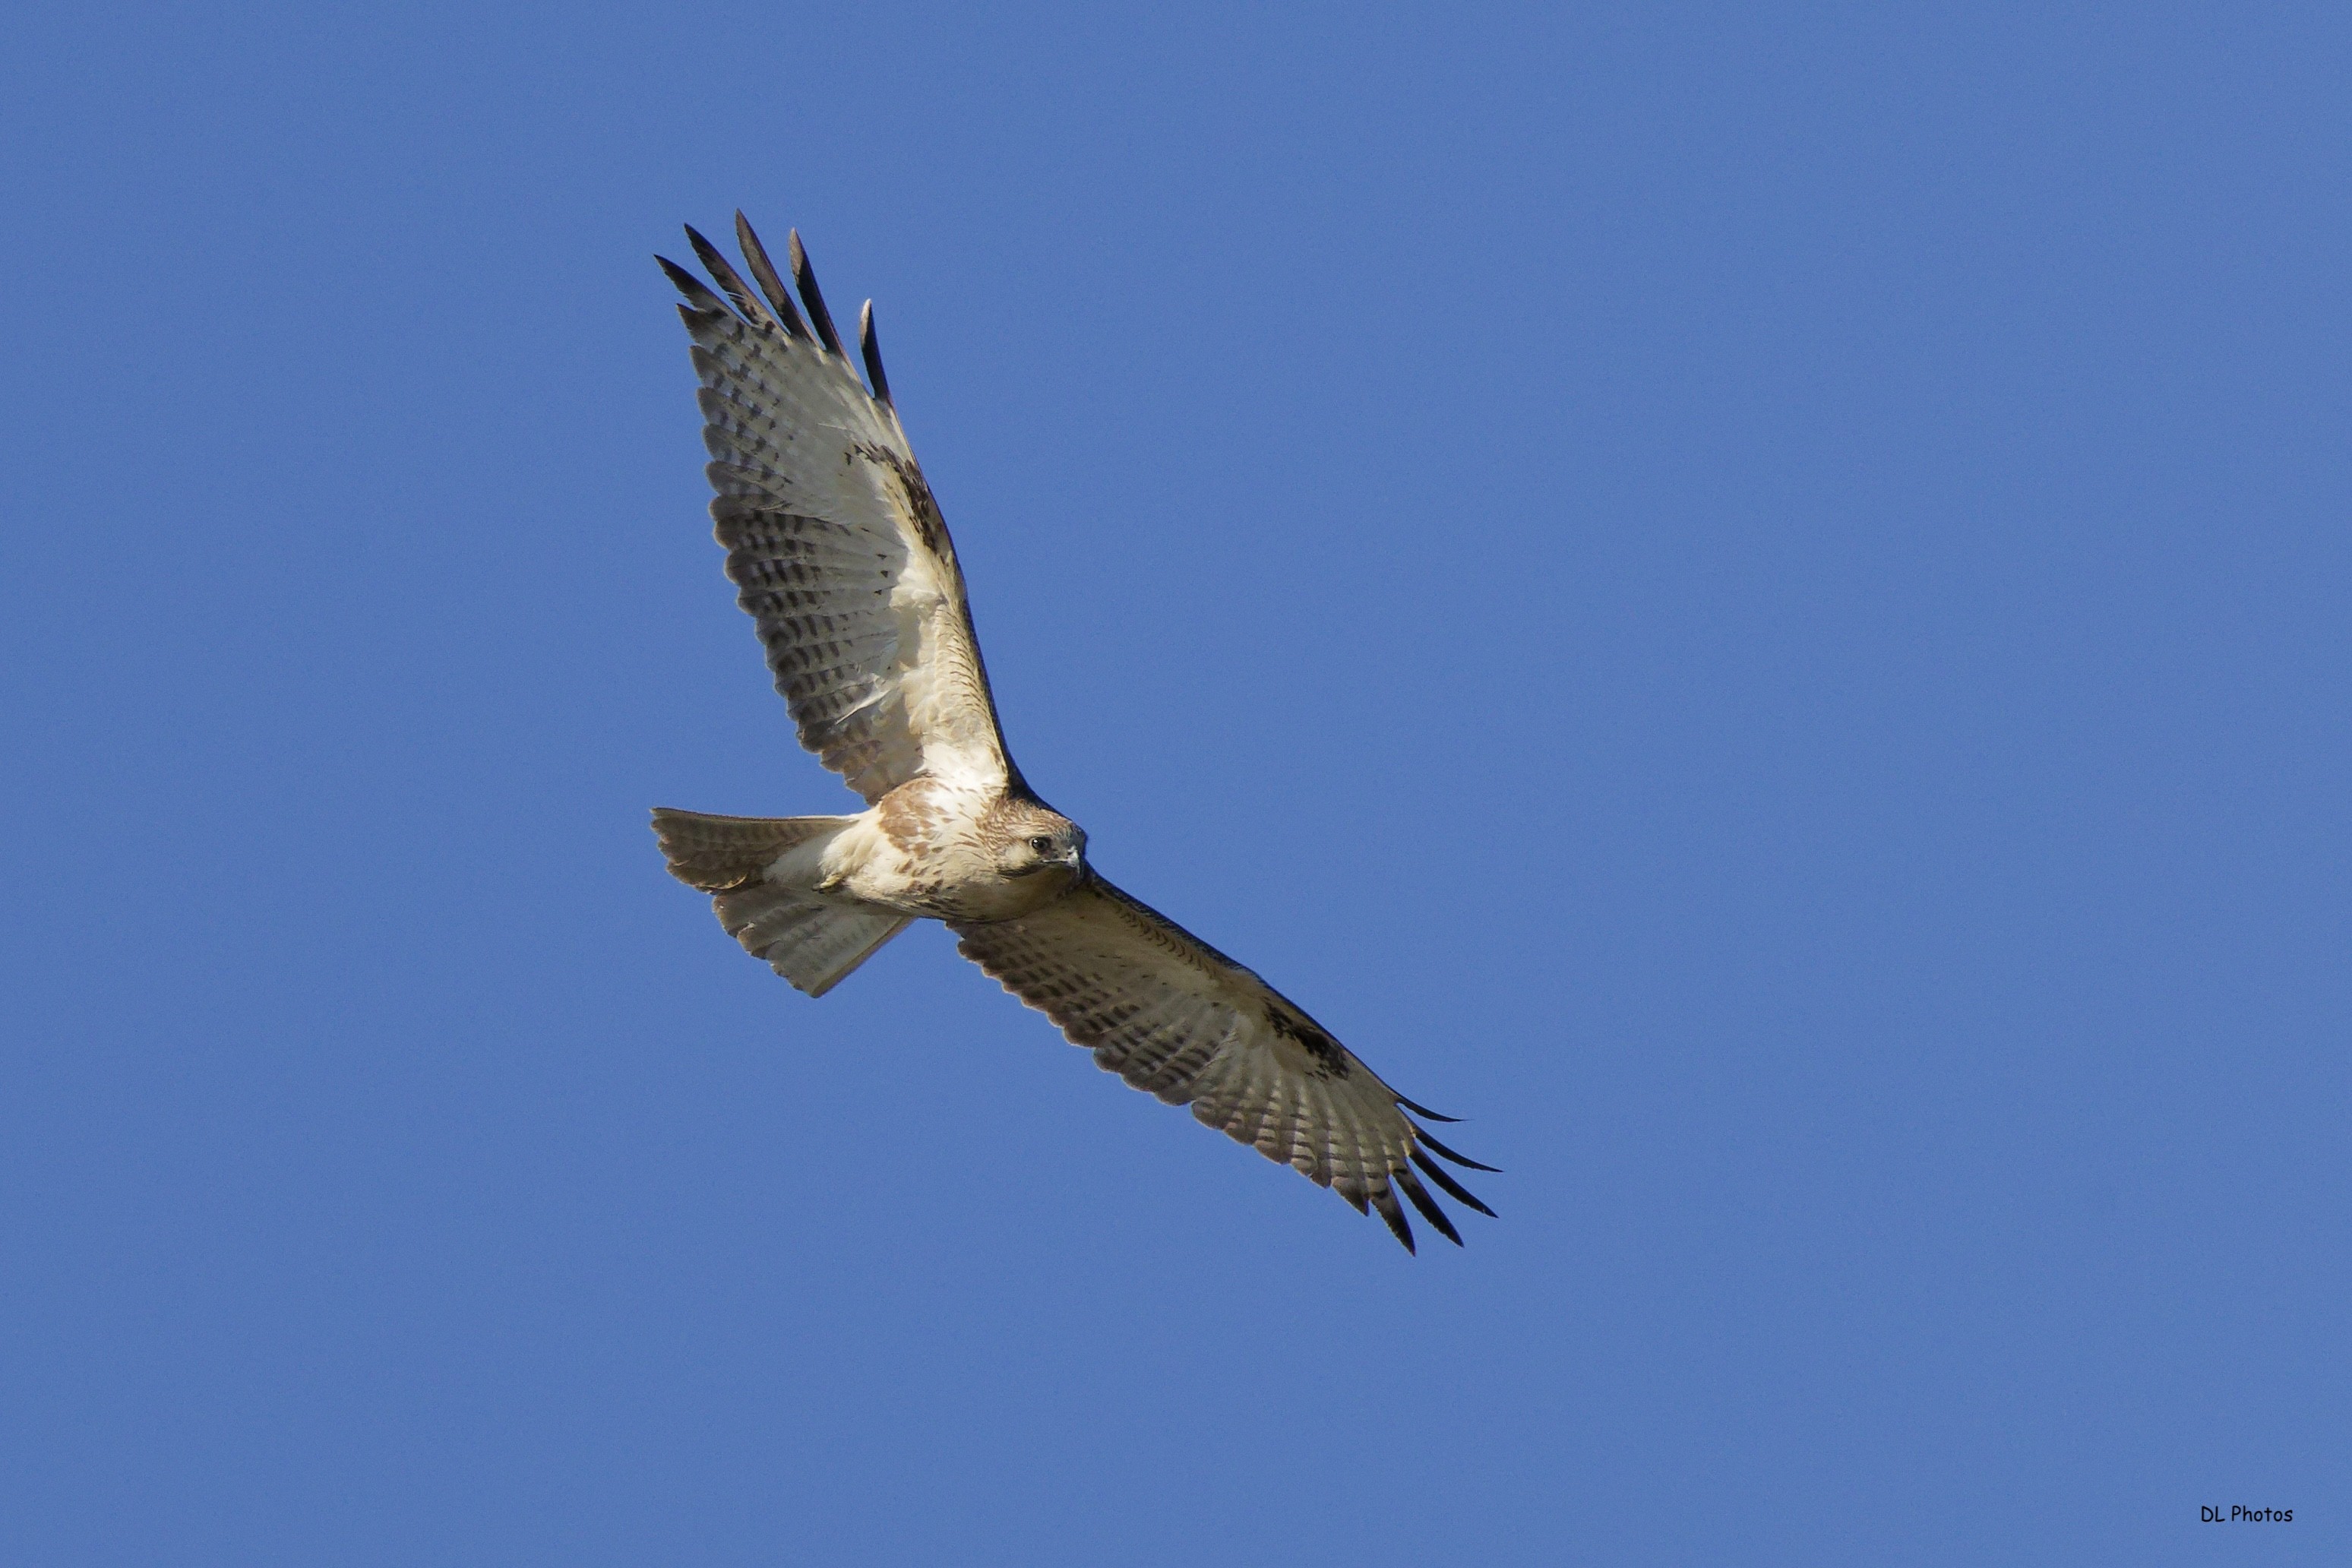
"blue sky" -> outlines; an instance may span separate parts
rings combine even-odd
[[[420,6],[364,9],[23,6],[0,24],[0,721],[8,738],[0,1163],[8,1561],[49,1563],[2323,1563],[2347,1554],[2347,867],[2349,22],[2332,7],[1223,8]],[[659,864],[646,808],[825,813],[851,799],[795,745],[710,542],[686,344],[650,255],[736,208],[806,237],[838,315],[874,297],[899,405],[959,542],[1013,748],[1109,874],[1296,996],[1409,1095],[1456,1114],[1500,1217],[1408,1259],[1375,1223],[1104,1075],[924,929],[814,1004],[745,957]],[[2292,1525],[2200,1525],[2213,1504],[2294,1508]]]

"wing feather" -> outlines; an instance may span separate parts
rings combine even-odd
[[[735,214],[735,226],[740,247],[774,315],[789,334],[805,341],[811,338],[761,242],[740,209]]]
[[[703,418],[715,529],[742,608],[754,619],[776,686],[793,713],[802,742],[870,803],[915,776],[949,777],[993,790],[1019,783],[1004,748],[951,540],[892,406],[868,391],[844,353],[796,234],[790,247],[791,267],[815,333],[802,322],[757,237],[738,222],[757,292],[699,233],[688,237],[727,299],[675,262],[660,263],[680,291]]]
[[[797,289],[819,339],[828,352],[846,362],[846,356],[818,286],[814,273],[796,229],[788,233],[788,259]]]
[[[1377,1212],[1409,1251],[1414,1243],[1398,1192],[1457,1246],[1461,1237],[1412,1173],[1416,1162],[1430,1169],[1421,1131],[1403,1112],[1400,1097],[1349,1050],[1254,973],[1096,875],[1034,914],[997,923],[954,923],[961,952],[1025,1003],[1045,1013],[1073,1043],[1090,1048],[1097,1064],[1170,1104],[1191,1104],[1195,1117],[1338,1193],[1360,1211]],[[1439,1178],[1445,1191],[1483,1212],[1492,1213],[1449,1178]]]

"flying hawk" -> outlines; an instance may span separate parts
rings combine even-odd
[[[1006,749],[950,539],[894,408],[867,303],[858,325],[866,382],[849,362],[795,231],[787,256],[805,319],[740,213],[735,230],[757,293],[700,233],[685,232],[725,300],[684,268],[657,258],[678,290],[698,382],[718,540],[803,743],[863,797],[868,809],[853,816],[749,819],[656,808],[653,824],[674,876],[710,894],[724,928],[803,993],[820,997],[918,917],[940,920],[959,935],[961,951],[1115,1073],[1381,1216],[1409,1251],[1414,1239],[1397,1192],[1457,1246],[1459,1232],[1414,1173],[1479,1213],[1493,1214],[1431,1155],[1478,1171],[1407,1116],[1453,1121],[1402,1098],[1298,1007],[1252,973],[1113,885],[1088,866],[1085,831],[1034,794]]]

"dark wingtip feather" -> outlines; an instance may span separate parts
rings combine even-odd
[[[1498,1217],[1490,1207],[1470,1192],[1422,1150],[1416,1148],[1412,1154],[1412,1163],[1454,1199],[1490,1217]]]
[[[797,289],[820,341],[826,350],[846,361],[847,357],[822,296],[799,235],[794,228],[788,235],[788,259]]]
[[[1428,1133],[1426,1130],[1414,1125],[1413,1130],[1420,1142],[1438,1155],[1462,1167],[1495,1173],[1501,1173],[1498,1168],[1462,1156]]]
[[[698,309],[707,311],[715,310],[723,315],[731,314],[725,303],[691,272],[666,258],[656,255],[655,258],[677,289]]]
[[[802,321],[796,306],[754,230],[740,209],[735,216],[736,234],[747,265],[782,324],[790,334],[806,342],[812,336]]]
[[[1412,1228],[1396,1200],[1393,1191],[1386,1184],[1370,1194],[1372,1204],[1391,1232],[1410,1254],[1417,1254],[1417,1247]]]
[[[763,326],[778,325],[765,306],[752,292],[722,253],[690,225],[682,226],[691,246],[708,271],[747,320]]]
[[[868,299],[862,307],[859,328],[861,353],[874,395],[884,405],[894,406],[882,363],[874,324],[872,301]]]
[[[1393,1179],[1414,1206],[1440,1233],[1458,1247],[1465,1246],[1463,1239],[1450,1219],[1422,1185],[1410,1170],[1401,1170],[1393,1173]]]
[[[1394,1099],[1398,1105],[1423,1117],[1444,1123],[1457,1123],[1461,1119],[1436,1112],[1398,1094]]]

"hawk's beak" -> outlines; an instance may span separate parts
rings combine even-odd
[[[1068,867],[1076,879],[1083,880],[1087,873],[1082,851],[1074,848],[1062,858],[1062,863]]]

